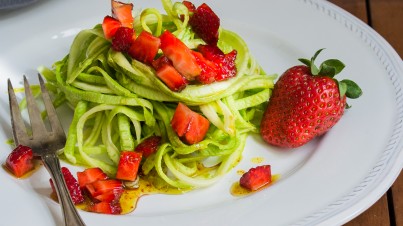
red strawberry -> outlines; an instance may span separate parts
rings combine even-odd
[[[117,169],[116,178],[117,179],[130,181],[134,181],[136,179],[138,171],[141,161],[142,157],[142,153],[141,152],[129,151],[124,151],[122,152],[121,153],[120,158]]]
[[[121,28],[118,28],[113,37],[112,42],[112,46],[113,50],[122,52],[126,52],[129,50],[133,43],[133,39],[134,31],[132,28],[123,27],[119,27]]]
[[[102,26],[105,38],[107,39],[111,39],[115,34],[118,29],[119,28],[121,27],[121,23],[116,19],[110,16],[105,16],[103,21]]]
[[[33,152],[31,148],[26,146],[20,145],[18,145],[8,156],[6,160],[6,168],[12,172],[16,177],[21,177],[25,174],[30,171],[34,168],[33,159]]]
[[[140,61],[145,63],[150,64],[154,61],[153,60],[157,54],[161,43],[159,38],[154,36],[150,33],[146,31],[142,31],[130,48],[128,52],[129,55],[133,58]]]
[[[144,154],[142,155],[146,158],[157,151],[158,147],[159,146],[161,142],[161,137],[159,136],[154,136],[151,136],[142,141],[141,143],[136,146],[135,151]]]
[[[204,57],[201,53],[193,51],[194,52],[192,52],[196,59],[196,60],[199,65],[201,69],[201,73],[198,77],[198,81],[199,81],[204,84],[208,84],[212,83],[216,81],[216,77],[220,72],[220,68],[214,63],[213,62],[206,59]]]
[[[78,204],[83,202],[84,200],[84,196],[83,198],[82,192],[80,188],[76,179],[71,173],[68,168],[64,167],[62,167],[61,170],[68,189],[72,200],[74,204]],[[55,194],[55,189],[52,178],[49,181],[52,188],[52,190]]]
[[[122,189],[117,189],[111,190],[109,191],[94,197],[97,201],[104,202],[118,202],[120,198],[124,191],[123,187]]]
[[[188,83],[186,79],[176,70],[169,60],[167,61],[165,57],[161,57],[161,60],[160,58],[153,64],[158,68],[156,72],[157,77],[163,81],[172,91],[174,91],[178,92],[182,90],[186,87]]]
[[[315,53],[311,60],[304,59],[300,59],[305,65],[293,67],[284,72],[275,85],[274,89],[261,123],[261,134],[264,140],[270,144],[278,146],[291,148],[300,146],[308,142],[314,138],[325,133],[337,123],[343,114],[346,106],[346,97],[353,98],[357,98],[363,93],[357,84],[350,80],[336,81],[333,77],[344,68],[344,63],[334,59],[328,60],[322,63],[319,69],[313,64],[315,59],[322,49]]]
[[[240,179],[240,185],[243,187],[253,191],[257,190],[263,186],[267,184],[271,183],[271,166],[269,165],[261,165],[263,166],[258,166],[254,168],[251,168],[248,172],[244,173]]]
[[[119,1],[113,0],[111,1],[112,9],[112,13],[113,17],[120,21],[123,27],[132,28],[133,28],[133,23],[134,19],[132,13],[133,8],[133,4],[131,3],[124,3]]]
[[[92,205],[89,209],[89,211],[98,213],[109,214],[120,214],[122,211],[121,206],[119,202],[100,202]]]
[[[122,181],[114,179],[107,179],[103,180],[98,180],[89,184],[86,185],[86,188],[90,194],[93,198],[111,191],[117,190],[121,190],[123,189],[123,185]]]
[[[188,144],[194,144],[199,142],[203,140],[209,128],[209,121],[201,115],[193,111],[184,104],[179,102],[171,121],[171,125],[173,129],[177,134],[181,138]]]
[[[100,168],[96,167],[97,168],[88,168],[86,169],[82,172],[77,172],[77,177],[80,188],[85,188],[86,184],[89,184],[98,180],[104,180],[108,178],[108,177]]]
[[[194,80],[196,76],[200,74],[201,70],[197,63],[195,58],[192,54],[190,49],[179,39],[166,29],[160,37],[161,43],[160,47],[166,57],[171,60],[174,67],[177,71],[189,81]]]
[[[189,23],[191,26],[194,32],[208,44],[215,45],[217,44],[219,32],[220,23],[220,19],[219,18],[206,3],[204,3],[198,7],[196,11],[192,16],[189,21]]]
[[[195,6],[192,2],[188,1],[183,1],[182,4],[186,6],[188,8],[189,12],[194,13],[196,11],[196,7]]]
[[[237,72],[236,64],[235,62],[237,54],[237,53],[236,49],[226,54],[223,53],[217,46],[213,45],[200,45],[199,44],[198,49],[203,56],[209,61],[213,62],[216,66],[217,68],[217,72],[215,76],[214,77],[214,81],[220,81],[228,79],[232,77],[236,76]],[[202,81],[204,80],[201,77]]]

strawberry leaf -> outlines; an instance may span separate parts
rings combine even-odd
[[[347,84],[343,82],[339,81],[336,80],[338,84],[339,89],[340,97],[342,97],[346,94],[347,90]]]
[[[330,59],[325,61],[320,65],[320,69],[319,74],[325,76],[331,77],[332,78],[343,70],[345,66],[340,60],[334,59]]]
[[[346,91],[345,93],[348,98],[355,99],[361,96],[362,94],[362,89],[353,81],[346,79],[345,79],[340,82],[346,86]]]

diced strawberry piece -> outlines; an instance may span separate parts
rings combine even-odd
[[[168,64],[172,65],[172,63],[166,56],[162,55],[162,56],[152,62],[152,65],[153,67],[156,71],[163,66],[163,65]]]
[[[89,211],[98,213],[107,214],[114,214],[116,215],[121,213],[122,211],[121,206],[119,202],[100,202],[94,204],[90,207]]]
[[[160,66],[158,70],[157,69],[156,74],[158,77],[160,79],[173,91],[179,92],[185,88],[187,84],[187,80],[169,63],[168,64],[164,64]]]
[[[173,129],[177,134],[180,137],[184,136],[187,131],[188,131],[189,124],[192,119],[192,117],[194,117],[193,111],[184,104],[180,102],[179,102],[175,111],[172,119],[170,123]]]
[[[258,166],[254,168],[251,168],[249,171],[242,175],[240,179],[240,185],[243,187],[253,191],[257,190],[263,186],[267,184],[271,183],[272,179],[271,172],[271,166],[269,165],[261,165],[263,166]]]
[[[204,139],[209,127],[209,121],[201,115],[193,111],[183,103],[179,103],[176,109],[173,117],[171,121],[171,125],[173,129],[177,134],[181,138],[188,144],[193,144],[199,142]]]
[[[217,46],[213,45],[199,45],[198,47],[198,51],[208,60],[214,63],[218,68],[218,72],[216,76],[215,77],[215,81],[220,81],[236,76],[237,72],[236,64],[235,61],[237,56],[237,52],[238,51],[234,50],[226,54],[223,53]]]
[[[112,16],[121,22],[122,26],[125,27],[129,28],[133,28],[133,24],[134,20],[132,13],[133,8],[133,4],[131,3],[125,3],[118,1],[113,0],[111,1],[112,5]]]
[[[212,83],[216,81],[215,77],[219,75],[217,74],[220,73],[220,68],[214,63],[213,62],[206,59],[204,57],[201,53],[193,51],[194,52],[192,52],[195,57],[197,61],[197,62],[201,68],[201,73],[198,77],[198,81],[199,81],[204,84],[208,84]]]
[[[188,130],[185,135],[183,139],[188,144],[194,144],[199,142],[203,140],[209,128],[209,122],[206,118],[201,115],[194,112],[194,116],[191,120],[189,124]]]
[[[77,177],[80,188],[85,188],[86,184],[89,184],[98,180],[104,180],[108,178],[108,177],[100,168],[96,167],[97,168],[88,168],[86,169],[82,172],[77,172]]]
[[[151,64],[153,61],[158,52],[161,42],[159,38],[154,36],[150,33],[146,31],[142,31],[141,33],[133,43],[128,52],[131,57],[142,62],[149,64]]]
[[[142,153],[143,156],[147,158],[147,157],[156,152],[161,142],[161,137],[159,136],[150,136],[144,140],[139,144],[136,146],[135,151],[138,152]]]
[[[134,181],[136,179],[138,171],[141,161],[142,157],[142,153],[141,152],[129,151],[124,151],[122,152],[121,153],[120,158],[117,169],[116,178],[117,179],[130,181]]]
[[[208,44],[215,45],[217,44],[218,40],[220,23],[220,19],[219,18],[206,3],[204,3],[198,7],[192,17],[190,18],[189,23],[191,26],[194,32]]]
[[[160,47],[166,57],[171,60],[173,65],[178,72],[185,77],[188,81],[194,80],[196,76],[200,74],[201,70],[189,48],[179,39],[166,29],[160,37],[161,43]]]
[[[21,177],[25,174],[30,171],[34,168],[33,159],[33,152],[31,148],[26,146],[20,145],[18,145],[8,156],[6,160],[6,168],[12,172],[16,177]]]
[[[134,30],[131,28],[123,27],[119,27],[121,28],[118,28],[112,40],[112,46],[113,50],[123,52],[127,52],[130,48],[132,45],[134,41],[133,40]]]
[[[103,21],[102,26],[105,38],[107,39],[111,39],[115,34],[118,29],[119,28],[121,27],[121,23],[116,19],[110,16],[105,16]]]
[[[84,196],[83,198],[82,192],[76,179],[71,173],[69,169],[65,167],[62,167],[61,170],[66,184],[72,200],[74,204],[78,204],[83,202],[84,200]],[[49,181],[53,192],[56,193],[52,178]]]
[[[89,192],[92,198],[93,197],[94,198],[107,192],[115,190],[119,190],[123,189],[123,185],[122,181],[114,179],[107,179],[105,180],[99,180],[86,185],[86,188]]]
[[[122,189],[116,189],[106,192],[95,197],[94,197],[97,201],[106,202],[118,202],[120,198],[124,191],[123,187]]]
[[[193,12],[192,13],[196,12],[196,8],[194,4],[192,2],[188,1],[183,1],[182,4],[183,4],[188,8],[189,12]]]

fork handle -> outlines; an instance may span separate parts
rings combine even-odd
[[[42,160],[46,168],[50,174],[54,184],[58,199],[60,203],[64,217],[64,221],[66,226],[85,226],[85,224],[78,213],[76,208],[72,201],[64,179],[61,169],[59,158],[54,153],[50,153],[42,156]]]

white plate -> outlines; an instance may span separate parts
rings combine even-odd
[[[401,59],[385,40],[370,28],[346,12],[325,1],[311,0],[259,1],[224,0],[216,1],[207,1],[221,18],[222,26],[238,33],[246,40],[252,53],[268,73],[281,73],[289,67],[298,64],[297,59],[301,57],[309,58],[317,49],[326,48],[317,61],[336,57],[348,65],[338,78],[350,78],[359,84],[365,92],[361,98],[349,102],[353,106],[333,129],[324,136],[299,149],[291,151],[280,150],[264,144],[259,137],[250,137],[241,163],[219,182],[211,187],[179,196],[159,195],[142,197],[134,213],[123,216],[108,216],[79,211],[88,225],[191,225],[195,226],[214,225],[336,225],[344,223],[369,207],[388,189],[402,169],[403,157],[402,147],[403,109],[402,83],[403,67]],[[10,77],[15,86],[21,85],[22,75],[26,74],[32,83],[36,83],[36,68],[40,65],[50,66],[53,62],[62,58],[68,51],[74,35],[81,29],[90,28],[101,21],[105,15],[110,14],[109,1],[48,1],[42,0],[29,7],[11,11],[0,11],[0,85],[0,122],[2,128],[0,132],[0,162],[4,162],[11,149],[5,141],[12,137],[11,132],[6,89],[6,79]],[[60,225],[62,220],[59,206],[49,198],[50,190],[47,172],[42,168],[29,179],[17,180],[0,169],[0,201],[1,225]],[[248,197],[238,198],[230,195],[229,188],[240,177],[235,171],[255,166],[252,157],[264,157],[264,162],[272,165],[273,172],[281,174],[282,178],[271,187]],[[134,4],[136,9],[148,7],[162,8],[159,0],[147,1],[136,0]]]

